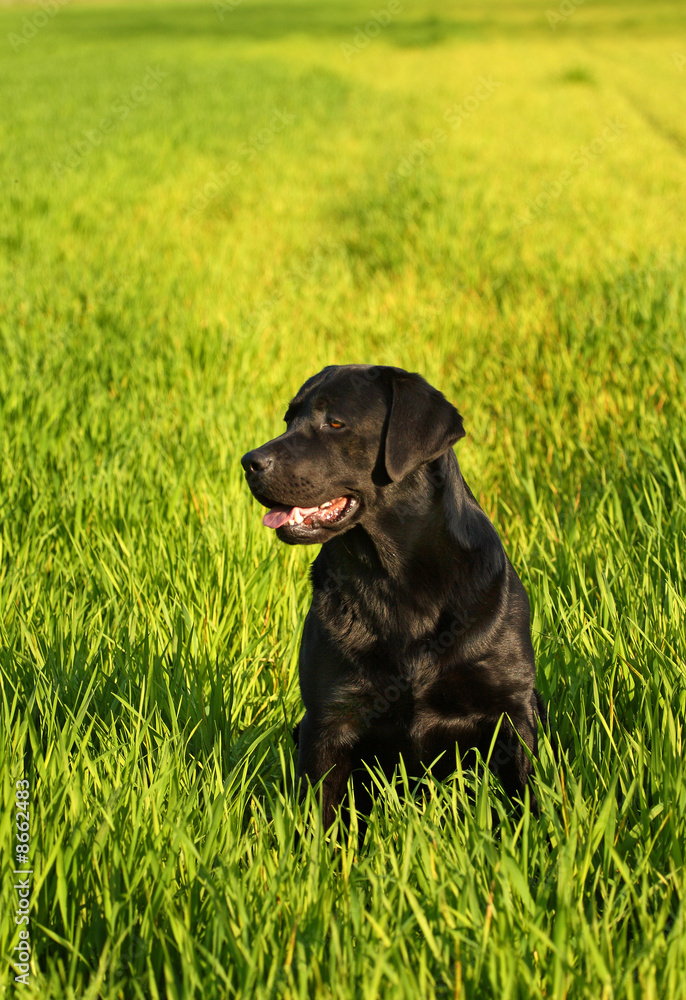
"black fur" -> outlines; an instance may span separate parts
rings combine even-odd
[[[276,533],[288,544],[325,542],[311,568],[313,599],[305,624],[300,654],[300,681],[305,713],[294,736],[298,744],[298,778],[321,783],[324,820],[328,825],[342,799],[348,778],[364,762],[380,764],[389,775],[402,755],[409,774],[420,777],[427,767],[441,780],[454,770],[456,749],[468,765],[475,748],[486,758],[496,729],[500,727],[490,764],[510,796],[524,793],[537,747],[537,719],[545,720],[545,708],[536,689],[528,597],[493,527],[466,484],[451,445],[465,434],[458,411],[420,376],[397,368],[352,365],[327,368],[306,382],[288,407],[286,433],[242,457],[247,480],[255,497],[266,506],[311,507],[340,496],[351,496],[356,505],[340,524],[280,526]],[[370,804],[361,783],[355,797],[364,810]]]

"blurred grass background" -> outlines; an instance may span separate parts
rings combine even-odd
[[[55,10],[20,3],[0,6],[0,163],[0,667],[2,768],[0,982],[36,997],[680,998],[686,996],[684,706],[684,233],[686,229],[686,17],[682,3],[589,0],[558,23],[559,6],[527,0],[410,1],[376,34],[365,3],[299,2],[96,4],[73,1]],[[288,396],[320,366],[355,361],[397,365],[421,372],[459,406],[469,433],[457,450],[465,476],[496,525],[532,598],[539,679],[560,744],[560,764],[544,751],[537,775],[542,818],[511,817],[497,790],[481,784],[471,799],[469,775],[410,803],[389,787],[380,795],[363,852],[340,830],[327,842],[307,811],[293,804],[291,725],[300,715],[296,665],[312,550],[279,547],[242,482],[239,455],[277,433]],[[25,774],[31,781],[32,969],[29,988],[12,983],[14,782]]]

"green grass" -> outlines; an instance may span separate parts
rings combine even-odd
[[[211,3],[102,6],[72,0],[22,45],[10,41],[39,7],[1,7],[0,154],[0,732],[3,802],[0,826],[0,983],[29,997],[444,998],[681,1000],[686,997],[686,849],[684,536],[686,532],[685,449],[686,16],[682,4],[590,0],[554,30],[534,0],[412,0],[363,50],[345,57],[370,9],[365,3],[245,0],[220,20]],[[559,743],[559,763],[545,746],[535,775],[542,817],[512,816],[498,789],[464,775],[409,802],[400,787],[381,790],[363,851],[341,828],[324,837],[313,804],[292,802],[294,752],[288,730],[300,713],[296,666],[313,550],[280,547],[241,480],[240,454],[278,432],[285,402],[306,377],[327,363],[395,363],[421,372],[461,408],[469,434],[457,450],[467,480],[494,521],[531,596],[539,679]],[[14,782],[25,774],[31,784],[32,969],[29,987],[12,983]],[[474,94],[482,76],[498,84],[453,130],[444,114]],[[294,119],[267,137],[275,109]]]

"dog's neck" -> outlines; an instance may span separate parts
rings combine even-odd
[[[473,586],[475,574],[482,582],[489,581],[505,567],[505,555],[497,533],[464,481],[454,451],[450,450],[436,460],[420,467],[399,483],[391,483],[379,489],[374,515],[326,544],[326,563],[344,570],[394,580],[432,580],[432,567],[445,565],[446,552],[451,554],[456,577],[462,577]]]

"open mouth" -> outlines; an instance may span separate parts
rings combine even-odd
[[[324,502],[320,506],[308,507],[274,505],[263,518],[263,525],[275,529],[286,526],[292,527],[299,526],[306,528],[317,528],[333,525],[343,520],[357,508],[358,504],[354,498],[348,495]]]

